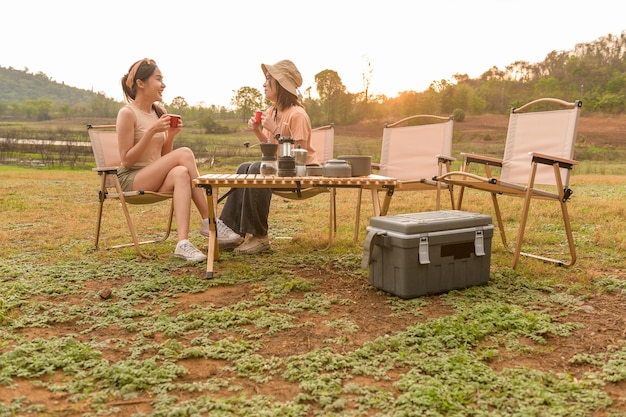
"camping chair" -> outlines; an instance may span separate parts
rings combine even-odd
[[[277,189],[272,191],[273,194],[279,197],[290,200],[302,200],[310,198],[322,193],[330,193],[329,230],[329,247],[336,233],[336,191],[334,188],[330,189],[316,187],[296,190],[282,190]],[[312,129],[311,136],[311,147],[315,150],[318,157],[318,161],[322,164],[328,160],[333,159],[334,149],[334,124],[328,125]]]
[[[382,143],[380,164],[372,164],[372,170],[378,170],[380,175],[396,178],[397,182],[394,192],[403,191],[436,191],[435,209],[440,210],[440,195],[442,190],[448,190],[450,195],[450,203],[453,210],[455,206],[452,187],[432,179],[435,175],[440,175],[450,171],[450,163],[455,160],[451,155],[453,128],[453,116],[446,117],[431,115],[414,115],[384,126]],[[353,242],[357,243],[358,239],[362,193],[359,189],[356,212],[356,223]],[[415,125],[407,125],[407,122],[420,123]]]
[[[579,116],[581,101],[569,102],[552,98],[541,98],[511,110],[503,159],[492,158],[463,153],[464,162],[462,171],[443,174],[436,179],[448,184],[461,187],[457,207],[461,208],[465,187],[490,192],[503,245],[514,254],[513,269],[517,266],[521,254],[567,267],[572,266],[577,259],[570,222],[566,204],[573,192],[568,186],[571,169],[578,163],[572,160]],[[567,262],[543,256],[522,252],[521,248],[529,213],[531,200],[555,201],[560,207],[571,260]],[[509,248],[498,200],[501,195],[520,197],[524,199],[517,234],[515,248]],[[482,164],[485,175],[483,176],[470,172],[470,163]],[[491,171],[491,166],[500,168],[500,178],[493,178]],[[535,111],[528,111],[532,106]]]
[[[98,248],[102,221],[104,202],[108,200],[117,200],[123,212],[132,238],[132,243],[120,244],[107,248],[116,248],[134,246],[137,252],[141,257],[150,258],[141,250],[140,245],[151,243],[161,242],[167,239],[171,231],[173,215],[173,193],[165,193],[146,191],[139,191],[123,192],[117,176],[117,168],[120,164],[119,149],[115,125],[87,125],[88,131],[96,163],[94,170],[101,178],[95,238],[95,247]],[[151,204],[165,200],[171,200],[166,232],[161,238],[143,241],[139,241],[136,230],[128,209],[128,204]]]

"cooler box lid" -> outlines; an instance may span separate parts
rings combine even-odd
[[[446,230],[458,229],[490,225],[492,221],[491,215],[467,212],[459,210],[443,210],[437,211],[401,214],[388,216],[371,217],[370,221],[370,225],[380,229],[408,234],[415,234]]]

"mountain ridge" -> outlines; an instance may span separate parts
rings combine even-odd
[[[21,103],[28,100],[50,100],[55,106],[64,105],[74,106],[83,104],[88,106],[98,94],[92,91],[70,86],[53,80],[45,74],[41,72],[35,74],[29,73],[25,70],[18,70],[11,67],[7,68],[0,66],[0,102],[8,103]]]

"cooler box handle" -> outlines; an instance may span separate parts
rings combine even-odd
[[[375,242],[375,237],[377,236],[386,235],[386,232],[380,231],[368,231],[364,242],[363,249],[363,256],[361,266],[362,269],[367,269],[371,262],[371,253],[373,249]]]

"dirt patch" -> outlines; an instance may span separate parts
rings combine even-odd
[[[407,327],[407,323],[416,323],[452,314],[451,308],[443,303],[440,295],[424,297],[426,302],[419,315],[395,311],[386,298],[370,285],[366,278],[347,278],[324,271],[324,279],[320,280],[315,291],[331,299],[345,299],[351,302],[328,309],[328,315],[292,314],[295,325],[312,321],[327,322],[347,317],[358,326],[358,332],[350,333],[325,325],[305,326],[260,337],[260,356],[282,358],[305,353],[315,349],[329,348],[339,352],[356,348],[371,340],[393,334]],[[578,305],[579,309],[573,313],[569,311],[564,321],[581,323],[582,327],[567,337],[547,336],[546,343],[539,345],[527,339],[523,342],[543,353],[528,355],[502,350],[490,366],[496,370],[521,366],[539,370],[570,374],[575,378],[581,378],[593,369],[588,365],[571,362],[572,357],[581,354],[598,355],[606,352],[608,346],[621,344],[626,337],[626,319],[624,313],[624,296],[617,294],[594,294]],[[45,404],[50,415],[74,416],[92,411],[87,403],[74,401],[69,394],[52,392],[26,380],[16,379],[16,390],[0,389],[0,402],[7,404],[22,395],[32,403]],[[241,283],[234,285],[215,286],[204,292],[178,295],[172,314],[190,311],[196,305],[228,306],[254,298],[254,284]],[[597,146],[623,146],[626,129],[626,120],[582,117],[578,131],[585,144]],[[279,401],[288,401],[298,394],[298,385],[278,378],[263,384],[254,384],[248,379],[240,378],[241,390],[244,395],[267,394]],[[194,383],[217,377],[236,378],[224,369],[225,361],[189,359],[179,362],[191,371],[181,379],[185,382]],[[455,130],[460,134],[479,134],[506,135],[507,116],[482,116],[455,123]],[[80,334],[85,325],[66,321],[47,328],[29,328],[23,331],[30,338],[42,337],[47,339],[68,334]],[[152,398],[136,398],[108,403],[120,409],[119,415],[150,414]],[[626,413],[626,381],[615,384],[607,384],[606,391],[612,398],[611,414]],[[345,136],[381,137],[380,123],[347,127],[337,127],[337,134]],[[138,334],[113,326],[98,329],[98,338],[102,340],[133,340]],[[96,298],[94,302],[105,303],[116,300],[116,291],[131,280],[127,276],[114,281],[106,281],[113,291],[108,297]],[[104,357],[113,362],[125,359],[128,353],[125,349],[102,349]],[[85,284],[83,292],[98,293],[102,290],[102,282],[93,281]],[[167,338],[160,334],[142,334],[158,345],[167,344]],[[318,281],[320,272],[297,271],[302,279]],[[388,381],[375,381],[376,385],[392,391],[393,377]],[[194,267],[181,267],[178,273],[190,275],[198,274]],[[63,301],[79,304],[85,302],[84,294]],[[364,386],[368,384],[367,377],[357,377],[354,381]],[[194,397],[191,393],[174,392],[182,399]],[[328,339],[344,338],[341,344],[327,344]],[[303,293],[293,292],[288,297],[296,299],[305,297]],[[609,411],[598,411],[594,416],[609,416]],[[239,335],[225,333],[214,337],[239,337]],[[615,270],[611,274],[623,277],[623,271]],[[88,334],[83,336],[86,343],[93,336]],[[553,311],[550,315],[558,317],[558,311]]]

